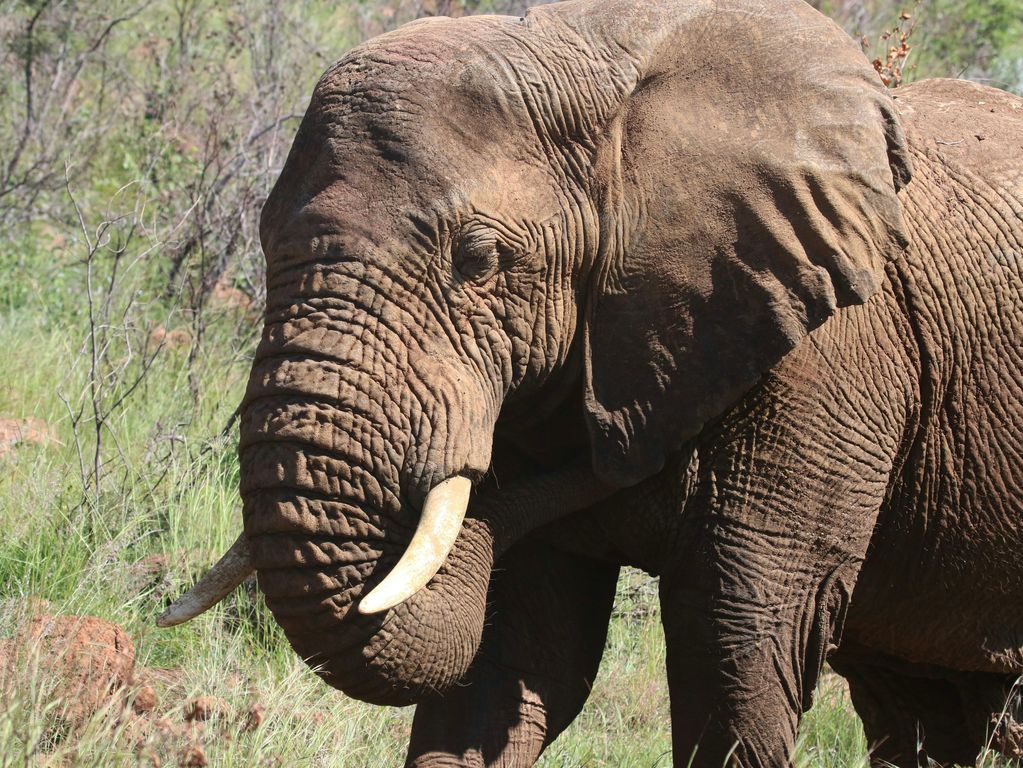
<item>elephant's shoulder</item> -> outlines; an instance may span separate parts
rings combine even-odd
[[[945,79],[931,79],[901,87],[892,94],[904,122],[910,143],[917,150],[964,168],[1000,186],[1009,187],[1023,197],[1023,99],[1007,92],[965,80]]]

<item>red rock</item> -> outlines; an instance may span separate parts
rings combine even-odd
[[[252,298],[242,290],[230,285],[227,282],[221,281],[215,284],[210,294],[211,302],[226,309],[247,310],[252,306]]]
[[[193,700],[186,706],[184,716],[186,721],[193,722],[206,722],[215,717],[219,717],[224,712],[224,702],[216,697],[206,696],[200,696]]]
[[[190,346],[191,342],[191,335],[186,329],[168,329],[162,325],[157,325],[151,331],[149,337],[149,344],[153,347],[162,347],[169,350],[180,349]]]
[[[33,418],[23,419],[8,418],[0,417],[0,456],[23,444],[31,444],[44,445],[56,441],[55,435],[50,426],[40,419]]]
[[[251,706],[248,710],[245,721],[242,727],[243,731],[248,732],[256,730],[262,724],[265,719],[265,707],[257,703]]]
[[[179,763],[180,768],[205,768],[208,764],[207,758],[202,746],[196,744],[188,746],[182,753]]]
[[[63,703],[63,708],[56,714],[72,724],[80,724],[112,700],[123,695],[132,678],[135,656],[133,644],[122,628],[110,622],[92,616],[58,616],[42,614],[34,617],[15,635],[13,646],[16,652],[8,652],[4,663],[7,670],[13,665],[26,665],[30,674],[36,674]]]
[[[157,700],[155,691],[149,684],[142,684],[136,691],[132,703],[133,712],[142,715],[150,713],[156,708]]]

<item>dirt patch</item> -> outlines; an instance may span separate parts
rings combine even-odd
[[[199,745],[190,745],[183,753],[179,765],[183,768],[204,768],[209,764],[204,749]]]
[[[157,599],[163,599],[173,585],[173,580],[171,576],[171,561],[169,556],[165,554],[154,554],[141,559],[127,567],[127,589],[136,594],[149,592]]]
[[[246,714],[242,730],[246,732],[250,732],[259,728],[265,720],[266,714],[266,708],[262,705],[257,703],[250,706]]]
[[[179,328],[175,329],[168,329],[162,325],[157,325],[151,331],[149,337],[149,345],[152,347],[162,347],[168,350],[173,350],[186,348],[191,345],[191,334],[187,330]]]
[[[248,311],[252,309],[253,299],[248,294],[224,281],[216,283],[210,293],[210,302],[216,306],[230,310]]]
[[[224,700],[214,696],[205,695],[187,699],[183,704],[165,691],[153,708],[142,713],[136,711],[128,715],[123,725],[124,735],[139,757],[158,764],[185,766],[205,766],[207,749],[214,745],[229,741],[241,734],[254,731],[261,727],[266,717],[266,708],[256,700],[244,708],[234,709]]]
[[[132,709],[135,714],[142,715],[147,715],[154,711],[158,703],[157,695],[154,688],[150,685],[146,684],[141,684],[135,691],[132,700]]]
[[[22,445],[46,445],[57,441],[54,430],[43,420],[34,418],[20,419],[5,417],[0,417],[0,456],[10,452]]]
[[[187,704],[185,708],[184,719],[189,722],[207,722],[214,719],[218,719],[226,714],[227,708],[226,703],[222,700],[216,697],[208,696],[201,696],[194,699]]]
[[[98,710],[109,705],[119,706],[132,679],[135,659],[134,647],[128,635],[116,624],[92,616],[59,616],[41,614],[33,617],[4,645],[5,649],[0,655],[3,666],[3,678],[10,687],[18,677],[34,677],[61,703],[57,714],[65,726],[81,725]]]
[[[23,599],[17,609],[23,618],[13,637],[0,641],[0,708],[8,697],[33,696],[27,703],[36,706],[33,691],[42,691],[40,705],[46,707],[47,724],[38,747],[45,753],[73,744],[77,734],[98,726],[109,729],[111,744],[118,742],[132,750],[142,764],[200,768],[210,763],[207,752],[213,746],[263,727],[267,713],[254,690],[244,703],[234,705],[214,695],[189,695],[183,670],[136,666],[134,646],[125,631],[115,624],[92,616],[64,616],[29,612],[29,601]],[[224,678],[229,688],[245,687],[245,678]]]

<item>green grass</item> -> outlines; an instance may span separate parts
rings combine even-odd
[[[83,494],[73,431],[60,396],[81,388],[85,374],[80,365],[70,373],[81,341],[38,321],[39,307],[29,306],[0,315],[0,369],[8,372],[0,392],[0,416],[41,418],[51,425],[58,441],[42,446],[24,445],[0,459],[0,589],[0,637],[12,635],[26,605],[53,613],[98,616],[122,625],[135,642],[138,667],[173,671],[147,674],[160,700],[154,720],[165,717],[176,732],[165,738],[153,727],[140,749],[137,733],[115,708],[100,713],[71,737],[53,744],[52,727],[61,699],[38,670],[23,670],[8,681],[0,723],[0,765],[148,765],[150,752],[174,766],[190,739],[180,733],[184,704],[199,694],[222,698],[225,715],[195,735],[213,766],[292,765],[358,767],[396,764],[402,756],[412,711],[383,709],[358,703],[323,685],[293,653],[261,603],[240,590],[215,610],[182,627],[158,631],[153,623],[168,598],[182,589],[234,538],[240,524],[234,442],[217,437],[240,396],[247,364],[225,335],[197,364],[202,396],[197,404],[188,403],[187,350],[173,350],[159,356],[140,394],[112,420],[106,484],[99,496]],[[652,581],[631,570],[624,575],[600,676],[583,714],[543,757],[545,768],[608,766],[646,768],[671,765],[667,689],[663,671],[663,639]],[[157,554],[168,557],[168,573],[153,580],[137,564]],[[255,702],[266,708],[266,720],[252,732],[244,731],[245,714]],[[855,731],[857,722],[846,714],[842,723]]]
[[[82,505],[73,435],[56,389],[73,385],[62,377],[76,347],[73,341],[37,326],[23,315],[0,320],[0,369],[10,372],[0,396],[0,415],[43,418],[56,428],[59,444],[22,447],[0,460],[0,588],[5,599],[0,634],[12,635],[20,608],[31,598],[49,601],[48,612],[95,615],[121,624],[135,640],[139,666],[175,670],[152,680],[159,697],[158,713],[175,725],[182,720],[182,705],[199,694],[222,698],[226,716],[196,736],[213,765],[240,766],[268,764],[353,767],[395,764],[401,756],[412,712],[382,709],[360,704],[323,685],[294,655],[260,603],[240,592],[215,610],[182,627],[159,631],[152,626],[167,597],[177,592],[232,539],[238,529],[237,471],[231,442],[212,438],[226,421],[240,393],[245,364],[240,360],[224,369],[212,364],[204,372],[203,401],[189,424],[180,423],[182,393],[188,390],[181,353],[171,353],[152,370],[147,392],[121,414],[114,428],[125,455],[117,490]],[[586,708],[575,724],[549,749],[541,764],[547,768],[595,766],[646,767],[671,765],[662,633],[650,581],[631,571],[624,576],[601,673]],[[114,710],[98,713],[82,731],[42,753],[60,695],[48,690],[38,674],[22,674],[7,696],[0,720],[0,765],[146,765],[151,751],[173,765],[189,740],[179,734],[166,740],[152,734],[140,750],[133,742],[134,734]],[[863,758],[862,737],[844,702],[828,700],[809,717],[821,734],[814,743],[839,744],[840,754]],[[169,574],[156,585],[139,576],[137,563],[155,554],[169,557]],[[266,707],[266,720],[252,732],[243,731],[244,714],[254,702]],[[150,460],[173,427],[179,445],[159,462]],[[854,765],[821,759],[805,765]]]

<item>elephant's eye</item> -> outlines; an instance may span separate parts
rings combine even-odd
[[[463,280],[473,282],[483,282],[495,274],[501,266],[502,258],[508,250],[506,245],[492,232],[483,232],[467,233],[455,249],[453,256],[454,267],[457,274]]]

